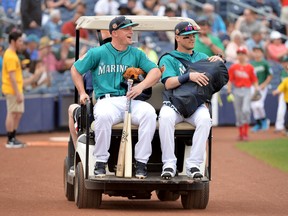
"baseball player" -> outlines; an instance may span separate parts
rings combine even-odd
[[[200,172],[200,165],[204,160],[204,155],[206,147],[206,142],[212,125],[212,121],[210,117],[209,111],[205,104],[201,104],[193,114],[189,117],[185,118],[173,109],[173,105],[165,100],[159,114],[159,132],[161,144],[163,168],[162,169],[161,177],[165,179],[170,179],[176,175],[176,163],[177,159],[174,153],[175,144],[174,139],[175,125],[180,122],[185,121],[196,127],[196,128],[193,138],[193,144],[191,150],[190,155],[186,160],[186,172],[188,177],[195,178],[202,178],[204,174]],[[173,89],[188,81],[196,82],[199,86],[207,85],[209,81],[208,77],[205,74],[196,72],[184,73],[186,69],[182,63],[171,55],[165,55],[160,59],[159,66],[163,72],[161,80],[165,85],[165,89]],[[175,28],[175,38],[177,45],[176,50],[172,51],[171,54],[177,57],[182,58],[191,62],[195,62],[202,59],[209,59],[209,61],[223,60],[218,56],[213,56],[208,58],[206,54],[194,51],[193,51],[195,40],[195,34],[198,32],[190,22],[179,22]]]
[[[253,51],[252,54],[254,59],[250,62],[253,66],[257,76],[259,88],[259,91],[261,95],[261,98],[257,101],[253,101],[252,100],[251,105],[253,116],[256,122],[255,126],[252,129],[253,132],[256,132],[260,130],[266,130],[268,129],[270,124],[270,120],[266,118],[266,114],[264,104],[267,94],[268,90],[268,86],[272,79],[273,75],[272,76],[273,73],[268,63],[264,58],[264,54],[262,48],[260,47],[253,47]]]
[[[95,147],[93,154],[96,158],[94,173],[96,177],[103,177],[106,173],[106,166],[109,156],[109,151],[111,136],[111,129],[113,125],[123,121],[127,98],[135,99],[143,90],[154,85],[161,78],[161,73],[157,65],[149,60],[145,54],[140,50],[131,46],[133,32],[132,27],[139,25],[123,16],[113,18],[109,25],[109,31],[112,37],[112,41],[101,46],[91,49],[81,58],[75,62],[71,69],[72,78],[80,96],[80,103],[85,103],[89,98],[84,89],[82,75],[91,69],[93,80],[93,88],[97,102],[94,107],[93,111],[95,120]],[[139,125],[138,134],[138,141],[135,147],[136,173],[136,178],[144,178],[148,175],[146,165],[151,154],[151,142],[153,138],[156,127],[156,113],[154,108],[146,102],[138,100],[132,100],[131,108],[132,124]],[[126,89],[121,84],[124,80],[122,75],[128,67],[137,67],[142,69],[147,75],[145,79],[126,94]]]
[[[239,129],[239,140],[244,141],[248,141],[248,133],[250,121],[251,111],[251,86],[254,85],[255,89],[258,90],[258,81],[254,71],[254,67],[248,63],[247,52],[246,48],[240,46],[237,50],[238,63],[232,64],[228,71],[229,75],[229,81],[227,85],[227,95],[233,94],[234,98],[234,102],[233,102],[236,119],[236,125]],[[231,89],[233,84],[233,90]]]

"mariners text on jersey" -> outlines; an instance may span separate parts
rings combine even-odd
[[[126,70],[128,66],[126,65],[110,65],[100,64],[98,68],[99,68],[98,71],[98,75],[102,75],[108,73],[124,73]]]

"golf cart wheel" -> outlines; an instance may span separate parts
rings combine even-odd
[[[175,200],[179,199],[180,196],[181,195],[170,191],[162,190],[157,190],[156,193],[157,196],[160,201],[177,201]]]
[[[68,182],[68,174],[70,167],[68,165],[68,161],[67,156],[64,160],[64,168],[63,172],[64,188],[65,195],[68,201],[73,201],[75,200],[74,195],[74,185],[72,185],[69,183]]]
[[[181,202],[184,209],[205,209],[208,203],[209,199],[209,182],[205,182],[202,190],[196,190],[188,191],[187,194],[182,194],[181,197]]]
[[[76,171],[75,184],[75,202],[78,208],[99,208],[101,204],[102,198],[102,191],[100,190],[89,190],[85,188],[84,180],[85,181],[84,175],[83,166],[81,162],[80,161],[77,165]]]

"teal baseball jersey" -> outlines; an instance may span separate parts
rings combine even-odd
[[[156,64],[149,60],[145,53],[138,49],[134,47],[129,46],[125,51],[118,51],[109,43],[102,45],[102,46],[90,49],[84,56],[76,61],[74,65],[78,72],[83,75],[90,70],[92,75],[92,80],[94,92],[96,99],[106,94],[110,94],[114,96],[122,96],[126,95],[126,89],[120,83],[124,81],[123,74],[128,67],[134,67],[141,68],[147,74],[152,68],[157,68]]]
[[[182,63],[171,55],[165,55],[160,59],[159,66],[160,67],[162,72],[162,76],[161,78],[162,82],[168,78],[171,77],[183,75],[185,73],[186,69]],[[203,59],[207,59],[208,57],[206,54],[195,51],[194,51],[192,55],[175,50],[171,52],[171,54],[177,57],[182,58],[193,63]]]

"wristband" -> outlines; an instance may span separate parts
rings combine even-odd
[[[186,73],[180,76],[178,76],[178,80],[180,84],[182,84],[188,82],[190,78],[189,79],[189,74],[191,73]]]

